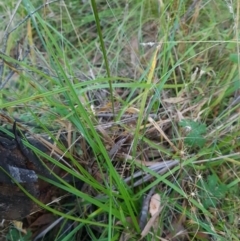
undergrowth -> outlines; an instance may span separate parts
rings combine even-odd
[[[2,21],[0,26],[2,39],[0,56],[2,60],[1,75],[1,131],[7,132],[16,120],[19,128],[31,137],[42,137],[59,159],[45,153],[27,142],[23,141],[39,158],[84,182],[84,188],[79,189],[75,183],[69,183],[57,176],[58,181],[47,180],[73,198],[63,198],[61,202],[45,203],[26,193],[35,202],[56,220],[62,219],[54,228],[54,238],[47,231],[45,240],[154,240],[239,240],[239,205],[240,189],[239,138],[240,134],[239,115],[239,15],[240,5],[238,1],[159,1],[155,0],[105,1],[35,1],[24,0],[14,4],[10,2],[1,4],[0,9]],[[160,210],[153,220],[148,212],[150,200],[145,202],[154,193],[160,194]],[[30,231],[41,240],[44,235],[29,220],[19,231],[25,233],[20,240],[27,240]],[[6,237],[11,241],[11,234],[16,234],[11,227]]]

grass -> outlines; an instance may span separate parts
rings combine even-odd
[[[81,190],[58,177],[59,182],[47,181],[77,198],[72,201],[62,200],[59,205],[43,203],[31,197],[38,205],[64,220],[55,229],[55,240],[137,240],[141,237],[145,240],[239,240],[239,198],[240,194],[239,183],[240,168],[239,155],[239,105],[237,101],[239,94],[239,2],[234,4],[229,1],[141,1],[81,2],[75,1],[67,2],[53,1],[47,4],[42,1],[25,1],[16,6],[6,3],[1,5],[0,10],[5,19],[0,26],[3,32],[11,18],[11,23],[3,35],[1,56],[4,61],[1,76],[1,83],[7,82],[1,89],[0,107],[9,118],[7,124],[5,118],[0,130],[5,131],[12,126],[11,120],[18,118],[22,121],[21,125],[32,137],[38,134],[50,136],[54,143],[53,150],[60,156],[59,161],[28,143],[23,142],[39,156],[85,183],[85,189]],[[159,193],[161,200],[161,210],[153,220],[148,212],[149,201],[142,205],[149,193]],[[66,225],[73,226],[66,234]],[[61,140],[60,133],[66,140]],[[30,230],[30,225],[23,228]]]

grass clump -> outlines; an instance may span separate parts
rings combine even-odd
[[[8,3],[2,5],[0,12],[12,13],[4,17],[11,20],[9,25],[3,21],[0,27],[3,31],[2,51],[0,55],[4,64],[1,70],[1,131],[11,128],[13,118],[20,123],[19,128],[30,136],[49,136],[53,140],[47,142],[55,156],[48,155],[27,142],[23,143],[42,159],[85,183],[80,190],[75,183],[71,184],[60,178],[60,182],[48,181],[72,197],[57,203],[51,204],[32,198],[40,207],[51,212],[54,219],[46,225],[58,220],[52,240],[136,240],[141,237],[146,240],[239,240],[239,133],[239,79],[238,4],[232,5],[227,1],[211,1],[206,3],[202,1],[121,1],[103,2],[52,1],[48,3],[26,0],[15,6]],[[161,204],[156,215],[151,217],[148,211],[152,202],[149,198],[155,193],[160,194]],[[33,237],[49,237],[49,232],[40,232],[29,220],[25,228],[33,231]]]

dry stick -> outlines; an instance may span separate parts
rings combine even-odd
[[[147,182],[152,178],[152,175],[149,173],[147,173],[142,170],[136,172],[130,176],[124,179],[124,182],[127,183],[131,180],[134,180],[133,185],[131,186],[136,187]],[[179,161],[177,160],[169,160],[171,161],[166,161],[158,163],[155,164],[149,167],[148,168],[152,171],[159,174],[159,175],[163,175],[164,173],[168,171],[173,167],[179,164]]]
[[[111,126],[123,123],[126,123],[133,120],[135,118],[139,116],[137,114],[135,114],[133,115],[125,116],[130,118],[128,118],[114,122],[103,123],[94,127],[98,128],[97,129],[101,128],[106,129],[111,127]],[[186,113],[191,110],[197,107],[199,105],[197,104],[193,106],[191,106],[185,109],[181,112],[182,114]],[[159,114],[149,114],[148,116],[154,119],[157,119],[159,116]],[[162,125],[163,124],[166,124],[172,121],[170,120],[161,120]],[[108,117],[110,117],[114,114],[110,113],[106,113],[107,118]],[[150,123],[145,126],[147,127],[151,126],[153,125],[150,121]],[[179,116],[175,115],[174,114],[173,119]],[[94,116],[99,117],[97,116],[102,117],[97,114]],[[126,115],[122,115],[123,117]]]

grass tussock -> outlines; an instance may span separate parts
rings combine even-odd
[[[239,152],[240,125],[239,120],[239,14],[240,6],[237,1],[144,1],[64,1],[26,1],[14,5],[10,2],[1,4],[1,56],[0,83],[1,131],[6,132],[17,119],[18,127],[26,136],[37,138],[52,150],[47,154],[28,143],[24,142],[41,159],[47,160],[51,168],[58,168],[84,182],[84,186],[79,189],[75,183],[49,181],[56,187],[64,192],[50,203],[34,200],[44,210],[26,218],[19,232],[9,226],[3,233],[10,241],[20,237],[24,240],[70,240],[180,240],[239,240],[239,199],[240,195],[239,182],[240,171]],[[42,216],[47,217],[48,223],[36,223]],[[52,226],[51,232],[46,228]]]

